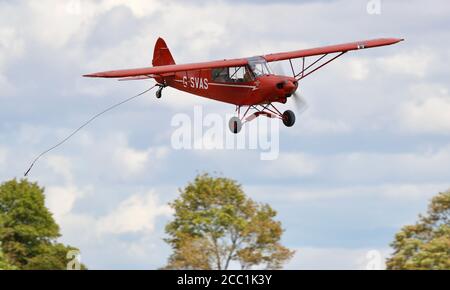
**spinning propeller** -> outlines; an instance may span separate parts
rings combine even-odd
[[[297,112],[300,114],[304,112],[308,109],[308,104],[306,100],[303,96],[298,90],[298,81],[296,84],[297,88],[290,98],[292,98]],[[272,66],[274,71],[279,75],[286,76],[288,76],[285,71],[283,67],[281,62],[277,62]]]

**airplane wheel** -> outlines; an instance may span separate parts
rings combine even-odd
[[[160,99],[162,98],[162,88],[161,88],[157,90],[156,95],[157,98]]]
[[[295,124],[296,118],[294,112],[288,110],[284,112],[282,118],[283,122],[286,127],[291,127]]]
[[[242,124],[241,120],[237,117],[234,117],[230,119],[229,124],[230,131],[234,134],[238,134],[241,130],[242,128]]]

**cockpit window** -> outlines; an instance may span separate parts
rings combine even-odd
[[[212,77],[213,81],[217,82],[226,83],[235,83],[248,82],[253,80],[253,75],[251,71],[249,70],[247,66],[243,66],[241,67],[233,67],[217,68],[212,70]]]
[[[217,68],[212,70],[212,79],[217,82],[227,82],[229,81],[229,77],[228,68]]]
[[[273,74],[265,59],[262,57],[253,57],[248,59],[249,67],[255,76],[258,77],[264,75],[268,75]]]

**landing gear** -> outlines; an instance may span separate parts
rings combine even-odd
[[[229,124],[230,131],[234,134],[237,134],[241,131],[243,124],[247,123],[259,117],[260,116],[264,116],[270,118],[276,118],[281,120],[286,127],[291,127],[295,125],[296,119],[294,112],[290,110],[288,110],[282,113],[271,103],[263,105],[255,105],[249,106],[243,115],[241,115],[241,106],[237,106],[236,111],[238,116],[230,119]]]
[[[242,127],[242,123],[241,119],[237,117],[234,117],[230,119],[229,124],[230,131],[234,134],[238,134],[241,131]]]
[[[158,84],[156,85],[160,88],[156,91],[156,97],[157,99],[161,99],[162,97],[162,92],[165,87],[167,87],[167,85],[163,84]]]
[[[294,112],[290,111],[292,110],[288,110],[283,113],[282,118],[283,124],[287,127],[291,127],[295,124],[296,118]]]

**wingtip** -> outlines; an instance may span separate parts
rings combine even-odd
[[[87,78],[91,78],[100,77],[96,74],[86,74],[84,75],[83,76],[83,77]]]
[[[405,41],[405,39],[403,38],[388,38],[386,39],[385,39],[388,44],[395,44]]]

